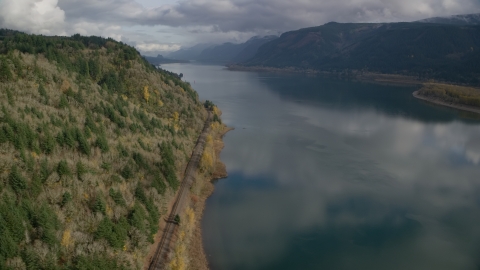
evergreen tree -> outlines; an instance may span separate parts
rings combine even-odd
[[[1,60],[0,61],[0,81],[11,81],[13,78],[13,76],[7,61],[5,60],[7,59],[3,59]]]

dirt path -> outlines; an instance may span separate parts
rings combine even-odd
[[[207,134],[208,134],[212,117],[212,112],[208,112],[208,116],[203,129],[197,141],[197,142],[185,171],[184,178],[178,191],[177,196],[169,216],[161,239],[158,245],[154,256],[150,264],[148,269],[152,270],[155,269],[162,269],[170,250],[171,241],[175,231],[177,224],[173,222],[176,215],[179,215],[183,208],[185,202],[185,198],[188,198],[188,191],[194,180],[194,176],[201,158],[204,148]]]

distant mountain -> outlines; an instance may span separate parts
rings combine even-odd
[[[166,58],[161,55],[157,55],[157,57],[143,56],[150,64],[157,66],[162,64],[175,63],[186,63],[189,61],[187,60],[182,60]]]
[[[244,47],[236,56],[231,59],[230,58],[230,62],[239,63],[245,62],[253,57],[261,46],[266,43],[276,39],[279,37],[277,36],[272,35],[263,37],[256,36],[254,37],[249,40],[245,43],[244,42]]]
[[[192,60],[201,62],[225,64],[228,63],[239,63],[247,60],[254,56],[260,46],[279,37],[276,36],[264,36],[266,37],[255,36],[248,40],[247,42],[238,44],[230,43],[226,43],[219,45],[215,45],[199,44],[193,47],[177,51],[169,54],[167,57],[184,60]]]
[[[202,62],[219,63],[226,64],[224,63],[242,62],[247,60],[254,56],[260,46],[264,44],[279,37],[274,36],[267,36],[263,37],[255,36],[248,40],[247,42],[239,44],[227,43],[220,45],[208,48],[202,51],[197,60]]]
[[[197,60],[199,56],[205,48],[206,49],[214,46],[216,45],[208,44],[198,44],[192,47],[178,50],[167,55],[166,56],[173,59],[186,60]]]
[[[448,24],[461,25],[480,25],[480,13],[475,14],[457,15],[445,17],[436,17],[425,19],[419,21],[417,22],[428,23]]]
[[[196,60],[201,62],[216,63],[228,63],[232,59],[244,49],[244,44],[223,43],[224,44],[208,48],[202,51],[200,55],[198,56]]]
[[[480,84],[480,26],[471,25],[437,24],[415,23],[382,23],[378,24],[330,23],[316,27],[302,29],[285,33],[279,38],[261,46],[255,56],[242,65],[247,66],[257,66],[281,68],[311,69],[336,72],[338,71],[353,70],[412,75],[424,78],[432,78],[458,82]]]

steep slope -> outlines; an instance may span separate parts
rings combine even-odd
[[[178,50],[179,51],[172,52],[167,55],[165,55],[169,58],[188,61],[197,59],[204,49],[215,46],[216,45],[208,44],[197,44],[195,46]]]
[[[344,51],[349,51],[361,40],[375,34],[383,24],[351,24],[329,23],[322,26],[302,29],[284,33],[279,38],[260,47],[257,53],[253,58],[246,62],[249,65],[261,65],[277,67],[281,67],[296,66],[306,68],[313,68],[324,63],[328,59],[340,54]]]
[[[480,82],[480,66],[477,62],[480,58],[480,26],[464,26],[417,23],[365,24],[350,24],[330,23],[323,26],[303,29],[285,33],[278,39],[263,45],[254,57],[245,63],[246,66],[260,66],[281,68],[292,67],[300,69],[311,69],[331,71],[358,70],[385,73],[392,73],[417,76],[421,78],[432,78],[449,81],[476,84]]]
[[[247,42],[238,44],[230,43],[225,43],[221,45],[211,47],[203,50],[196,60],[201,62],[214,63],[221,63],[221,64],[246,61],[254,56],[260,46],[276,38],[275,36],[271,36],[261,37],[255,36],[248,40]]]
[[[69,38],[28,35],[6,30],[0,30],[0,220],[0,269],[141,269],[158,227],[158,223],[179,184],[179,178],[206,118],[206,112],[199,100],[196,92],[173,73],[157,70],[146,62],[135,49],[110,39],[76,36]]]
[[[211,63],[227,63],[245,48],[244,44],[225,43],[220,45],[204,49],[201,53],[195,60],[202,62]]]
[[[237,63],[241,63],[246,61],[252,58],[257,52],[260,47],[264,44],[278,38],[278,36],[275,36],[271,36],[260,37],[258,36],[253,37],[246,42],[244,47],[237,55],[232,58],[229,62]]]

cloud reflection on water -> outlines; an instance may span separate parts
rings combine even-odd
[[[406,233],[403,245],[385,246],[380,254],[363,254],[380,263],[373,269],[380,269],[379,265],[393,269],[392,262],[405,261],[399,269],[409,266],[411,270],[434,266],[440,269],[462,268],[467,269],[475,265],[475,260],[464,254],[470,247],[457,238],[451,225],[443,223],[442,219],[459,209],[478,210],[467,218],[479,221],[478,209],[474,201],[480,185],[477,180],[480,144],[476,143],[480,133],[479,127],[455,121],[447,123],[428,124],[398,116],[385,115],[375,109],[359,111],[354,114],[349,111],[327,109],[283,100],[281,105],[288,113],[288,117],[250,130],[240,130],[227,136],[227,148],[232,141],[233,152],[223,156],[230,172],[241,174],[242,181],[267,181],[271,187],[264,189],[248,188],[228,190],[237,194],[235,203],[224,205],[221,224],[231,228],[243,228],[228,236],[228,243],[221,247],[227,249],[235,265],[253,269],[259,265],[282,261],[282,256],[289,252],[296,235],[310,231],[322,232],[326,234],[334,228],[343,228],[347,232],[356,228],[361,231],[373,226],[377,230],[390,226],[393,234],[386,233],[384,241],[397,242],[394,230],[412,222],[418,225],[412,235]],[[365,257],[357,258],[358,246],[354,253],[339,250],[343,255],[362,265],[368,261]],[[469,160],[468,164],[457,166],[451,159],[452,153],[459,159]],[[400,212],[395,217],[398,223],[384,224],[396,210]],[[480,235],[480,230],[472,226],[470,230],[473,235]],[[467,222],[466,216],[458,216],[457,222]],[[218,196],[234,196],[227,192]],[[422,257],[425,263],[415,261]],[[280,235],[293,235],[283,239]]]
[[[223,120],[237,129],[225,137],[226,146],[221,159],[226,163],[230,177],[217,183],[215,192],[208,202],[203,222],[204,242],[213,269],[355,269],[477,269],[480,262],[477,258],[480,247],[480,195],[479,168],[480,156],[480,128],[479,123],[458,118],[456,112],[444,108],[430,107],[406,94],[409,89],[344,82],[333,82],[312,78],[267,78],[261,74],[225,71],[211,67],[193,67],[189,69],[184,66],[181,71],[192,79],[198,73],[197,83],[202,78],[202,84],[196,86],[203,98],[212,100],[223,109]]]

